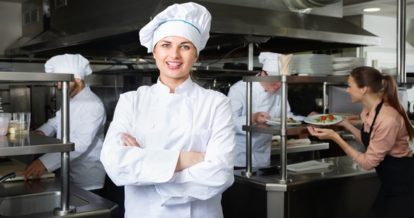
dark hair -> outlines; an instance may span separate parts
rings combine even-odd
[[[400,104],[398,94],[397,86],[392,76],[382,74],[376,69],[371,67],[363,66],[352,69],[350,74],[356,83],[359,88],[366,87],[370,88],[371,92],[379,94],[382,96],[383,101],[387,103],[396,110],[403,117],[406,128],[409,135],[410,140],[412,140],[414,136],[414,129],[402,105]]]

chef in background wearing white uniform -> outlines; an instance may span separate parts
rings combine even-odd
[[[200,52],[205,46],[209,37],[211,16],[205,7],[192,2],[188,3],[171,5],[140,30],[140,40],[142,45],[148,48],[148,52],[152,52],[160,74],[157,83],[151,86],[140,86],[138,90],[125,93],[121,95],[116,107],[113,120],[107,133],[101,155],[101,159],[109,176],[117,186],[125,186],[125,217],[130,218],[173,217],[218,218],[223,217],[221,205],[221,194],[233,183],[234,149],[235,143],[230,101],[226,96],[213,90],[204,89],[191,80],[190,71]]]
[[[266,125],[266,121],[271,118],[280,118],[281,112],[281,83],[277,81],[275,82],[254,82],[252,85],[252,123],[256,125]],[[246,133],[241,127],[246,124],[246,109],[247,105],[246,98],[246,82],[242,81],[239,81],[229,88],[228,96],[231,100],[233,118],[236,134],[235,163],[235,168],[242,168],[246,166]],[[270,163],[272,134],[256,133],[252,133],[252,167],[269,167]],[[279,54],[270,52],[261,52],[258,58],[260,63],[263,64],[262,71],[258,76],[279,75],[279,59],[281,58]],[[288,117],[293,117],[288,103],[287,107]]]
[[[104,137],[104,125],[106,120],[106,116],[104,106],[101,100],[91,90],[84,82],[84,77],[92,73],[88,60],[79,54],[65,54],[55,56],[49,59],[45,64],[45,73],[70,73],[74,74],[74,80],[70,82],[69,89],[70,103],[69,101],[70,126],[69,140],[75,144],[75,150],[70,152],[70,182],[79,187],[99,193],[98,190],[103,188],[105,176],[105,171],[102,164],[99,159]],[[26,169],[24,173],[25,178],[42,176],[46,170],[50,172],[57,170],[61,167],[61,153],[49,153],[43,155],[31,163]],[[33,132],[41,135],[54,136],[61,140],[61,109],[56,114],[56,115],[36,130]],[[61,84],[59,81],[58,87],[60,90]]]

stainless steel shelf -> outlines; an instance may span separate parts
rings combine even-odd
[[[74,143],[68,143],[64,144],[59,140],[55,138],[33,134],[18,134],[15,135],[0,136],[0,152],[1,156],[11,156],[44,153],[60,152],[73,151],[74,149]]]
[[[347,76],[287,76],[287,83],[291,84],[295,84],[318,83],[324,83],[324,82],[336,84],[345,84],[347,81]],[[242,79],[247,82],[264,82],[281,81],[282,77],[283,76],[262,76],[258,77],[254,76],[246,76]]]
[[[311,142],[311,144],[293,145],[287,145],[286,148],[287,149],[287,153],[293,153],[311,151],[322,150],[329,149],[329,143],[323,142]],[[272,154],[280,154],[280,146],[272,146],[271,151]]]
[[[242,128],[242,130],[246,131],[262,133],[271,134],[276,134],[280,135],[281,131],[280,126],[275,125],[275,126],[264,127],[252,126],[243,125]],[[288,125],[287,130],[292,129],[298,128],[298,126],[294,126],[290,127]]]
[[[267,127],[263,127],[251,126],[243,125],[242,128],[242,130],[246,131],[255,132],[271,134],[280,134],[280,128],[279,128],[275,126]]]
[[[0,83],[11,83],[16,84],[28,82],[32,83],[47,82],[62,82],[62,95],[61,110],[62,120],[61,127],[62,141],[53,138],[31,134],[26,134],[3,136],[0,140],[0,156],[11,156],[32,154],[45,153],[61,152],[61,186],[60,209],[55,210],[54,214],[59,215],[64,215],[72,213],[74,210],[70,208],[69,187],[69,153],[74,150],[74,144],[69,141],[69,83],[74,78],[73,74],[59,74],[28,72],[0,72]]]
[[[73,74],[59,74],[49,73],[35,72],[31,73],[25,72],[4,72],[0,71],[0,82],[7,82],[5,81],[12,82],[50,82],[67,81],[71,81],[73,78]]]

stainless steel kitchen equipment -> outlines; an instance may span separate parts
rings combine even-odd
[[[250,36],[265,38],[260,44],[261,49],[283,53],[288,52],[318,50],[324,49],[354,47],[379,44],[379,38],[365,30],[339,17],[325,15],[341,14],[342,7],[329,7],[332,2],[341,5],[337,0],[321,1],[295,0],[295,4],[289,6],[284,3],[293,1],[270,1],[266,0],[258,1],[235,0],[229,1],[205,0],[196,2],[204,5],[212,14],[211,38],[201,56],[210,59],[240,46],[247,48]],[[41,33],[30,39],[24,36],[9,47],[6,51],[6,56],[32,55],[48,57],[63,52],[74,52],[89,56],[128,56],[137,55],[146,56],[146,49],[138,45],[137,32],[145,24],[157,13],[169,5],[184,2],[183,0],[175,1],[161,1],[145,0],[139,1],[123,0],[119,1],[101,0],[84,1],[76,0],[68,0],[64,1],[39,1],[37,6],[49,2],[50,15],[47,10],[39,12],[48,24],[39,27]],[[313,7],[310,13],[303,13],[292,10],[291,6],[300,9],[304,7]],[[313,9],[320,12],[313,15]]]
[[[400,83],[405,83],[407,82],[407,78],[405,65],[406,53],[406,0],[398,0],[397,3],[397,82]]]
[[[368,171],[361,169],[354,163],[352,159],[346,156],[342,156],[315,160],[330,166],[324,168],[299,172],[289,171],[287,183],[283,184],[279,182],[279,178],[280,174],[258,171],[256,175],[247,178],[239,169],[235,173],[235,184],[224,193],[222,202],[224,217],[229,218],[249,218],[253,217],[262,218],[301,218],[305,217],[320,218],[347,218],[351,217],[356,218],[366,218],[376,196],[380,183],[374,170]]]
[[[279,81],[281,81],[282,87],[282,98],[281,121],[280,128],[266,128],[256,127],[252,125],[250,117],[246,119],[246,126],[243,126],[243,130],[250,132],[259,132],[269,134],[276,134],[281,136],[281,140],[280,147],[281,150],[280,155],[280,176],[279,181],[282,185],[286,183],[287,175],[286,167],[287,163],[287,120],[287,88],[288,84],[306,84],[312,83],[323,84],[327,82],[339,84],[340,83],[345,83],[347,78],[343,76],[331,77],[290,76],[282,75],[284,76],[276,76],[258,77],[254,76],[244,77],[243,80],[246,81],[246,88],[248,104],[247,113],[251,115],[251,103],[253,99],[251,99],[251,90],[252,82]],[[246,173],[247,177],[253,175],[252,168],[249,162],[245,162],[247,163],[247,169]],[[251,148],[247,148],[246,151],[247,160],[251,159]],[[252,146],[249,144],[246,146]]]
[[[263,184],[266,190],[264,194],[266,201],[261,203],[266,204],[265,208],[257,204],[255,209],[259,208],[262,217],[290,217],[290,209],[294,209],[290,199],[291,194],[289,190],[298,182],[300,183],[300,177],[295,177],[288,173],[287,168],[287,128],[289,128],[287,125],[287,88],[288,84],[314,83],[321,84],[331,83],[338,84],[345,83],[347,78],[344,76],[331,77],[289,76],[283,75],[281,76],[256,77],[256,76],[243,77],[243,80],[246,81],[246,88],[248,105],[247,113],[251,115],[252,100],[251,95],[252,82],[269,81],[281,81],[282,87],[282,100],[281,121],[280,128],[266,128],[253,126],[251,122],[250,116],[247,115],[246,126],[243,126],[243,130],[249,132],[257,132],[269,134],[275,134],[280,135],[281,140],[280,147],[280,160],[278,169],[274,168],[274,176],[269,181],[266,177],[262,181],[262,175],[258,174],[258,171],[253,171],[251,164],[251,148],[251,144],[247,143],[246,154],[246,171],[240,171],[240,175],[236,173],[236,183],[225,195],[225,199],[232,198],[233,190],[243,186],[243,190],[239,190],[236,192],[247,192],[247,195],[254,195],[249,188],[252,184]],[[237,217],[243,214],[245,215],[249,213],[244,211],[236,215],[229,213],[231,217]],[[232,208],[232,203],[229,203],[228,207]],[[222,204],[226,206],[227,202]],[[319,146],[324,144],[321,142]],[[241,201],[237,201],[238,205]],[[327,144],[328,142],[323,142]],[[226,202],[227,200],[222,201]]]
[[[0,154],[3,156],[12,156],[43,153],[56,152],[61,152],[62,161],[61,162],[61,177],[60,182],[61,184],[59,208],[54,208],[54,213],[57,216],[62,216],[72,214],[76,212],[76,208],[72,207],[70,204],[69,169],[69,152],[74,150],[74,144],[70,142],[69,133],[69,99],[68,97],[69,83],[73,78],[73,74],[57,74],[35,73],[7,72],[1,72],[1,83],[9,83],[28,82],[32,83],[51,82],[62,82],[62,128],[62,141],[44,136],[28,134],[23,135],[29,139],[27,140],[23,140],[24,144],[17,146],[13,146],[13,143],[7,143],[8,146],[0,147]],[[21,196],[21,200],[17,200],[16,203],[30,197],[24,192],[18,192]],[[0,202],[0,207],[10,201],[4,195]],[[9,214],[2,210],[4,216],[20,216],[18,215]],[[20,205],[21,208],[25,208],[25,205]],[[20,186],[24,187],[23,182]],[[7,192],[5,190],[2,194]],[[53,213],[48,215],[50,217]],[[29,214],[30,217],[33,214]]]
[[[62,217],[53,213],[54,208],[59,207],[62,193],[60,189],[60,181],[56,178],[51,178],[49,179],[35,180],[31,182],[29,186],[22,181],[7,182],[0,185],[0,217],[39,218],[55,218]],[[76,213],[71,214],[67,217],[78,217],[101,218],[111,218],[113,211],[117,210],[117,206],[112,202],[102,198],[92,193],[77,187],[71,187],[71,193],[69,194],[71,205],[76,206]]]

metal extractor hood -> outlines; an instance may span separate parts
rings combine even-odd
[[[200,55],[207,56],[225,52],[251,42],[256,42],[261,49],[281,53],[376,45],[380,44],[380,39],[371,33],[349,22],[342,18],[309,14],[269,8],[261,8],[205,0],[203,1],[194,1],[206,6],[212,15],[211,37],[206,48]],[[181,1],[142,0],[138,1],[124,0],[113,1],[109,0],[67,0],[67,5],[57,7],[52,3],[58,1],[51,1],[50,28],[30,40],[26,38],[11,46],[6,51],[6,55],[14,56],[23,55],[48,56],[65,52],[76,52],[91,56],[115,56],[146,55],[146,49],[139,45],[138,31],[156,14],[170,5]]]

